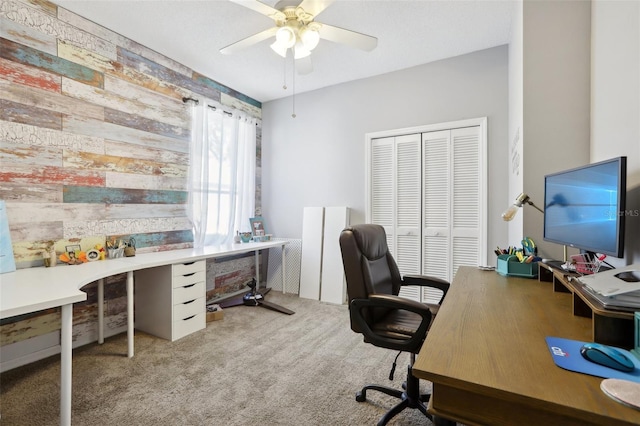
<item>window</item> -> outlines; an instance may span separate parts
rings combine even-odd
[[[190,151],[189,196],[189,216],[193,225],[195,247],[223,244],[230,241],[236,230],[243,230],[249,226],[249,218],[255,216],[256,120],[246,117],[242,113],[225,111],[222,106],[209,101],[192,106],[192,133]]]

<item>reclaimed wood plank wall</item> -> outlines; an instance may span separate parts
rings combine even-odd
[[[46,0],[0,0],[0,196],[6,203],[16,264],[19,268],[41,266],[43,249],[48,241],[84,241],[116,234],[134,235],[139,252],[176,249],[192,246],[191,225],[186,213],[186,180],[189,166],[190,106],[181,101],[183,97],[206,97],[257,118],[261,116],[261,103],[194,71],[175,61]],[[207,290],[210,296],[222,294],[229,280],[233,289],[242,288],[238,283],[253,275],[253,261],[239,258],[208,272],[213,275]],[[22,323],[4,322],[0,327],[1,345],[33,337],[35,328],[44,333],[51,332],[51,312],[23,319]],[[108,315],[122,315],[122,277],[112,277],[106,285],[106,303],[116,308],[107,311]],[[260,214],[260,157],[261,130],[258,126],[256,214]],[[91,317],[82,305],[74,310],[74,320]],[[95,305],[94,297],[85,303]]]

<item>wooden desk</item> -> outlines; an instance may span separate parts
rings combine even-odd
[[[572,315],[571,309],[572,299],[571,294],[554,292],[551,284],[531,279],[506,277],[469,267],[460,267],[414,365],[413,375],[433,382],[433,394],[429,404],[430,412],[438,416],[471,425],[640,425],[640,412],[611,400],[598,388],[602,379],[561,369],[555,365],[546,345],[545,336],[553,336],[586,341],[591,340],[591,319]]]
[[[0,319],[2,319],[50,308],[61,307],[61,360],[60,425],[71,425],[72,365],[72,304],[86,300],[87,296],[80,288],[94,281],[98,281],[99,333],[99,342],[102,343],[103,289],[103,278],[121,273],[127,273],[127,321],[128,357],[134,356],[134,271],[176,263],[187,262],[251,252],[255,252],[256,278],[259,284],[258,251],[280,246],[283,248],[282,265],[283,292],[285,292],[285,258],[284,249],[287,241],[273,241],[267,242],[234,244],[142,254],[131,257],[106,260],[71,266],[62,265],[51,268],[28,268],[0,275]]]

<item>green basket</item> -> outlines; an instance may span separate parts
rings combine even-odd
[[[503,254],[498,256],[496,270],[500,275],[507,276],[512,276],[534,278],[538,276],[538,262],[525,263],[521,263],[515,255]]]

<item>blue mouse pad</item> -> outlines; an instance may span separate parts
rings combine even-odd
[[[640,382],[640,361],[630,352],[621,348],[617,348],[632,360],[636,368],[633,372],[628,373],[597,364],[587,360],[580,354],[580,349],[586,342],[553,337],[545,337],[549,350],[556,365],[564,369],[572,371],[604,378],[614,378]]]

